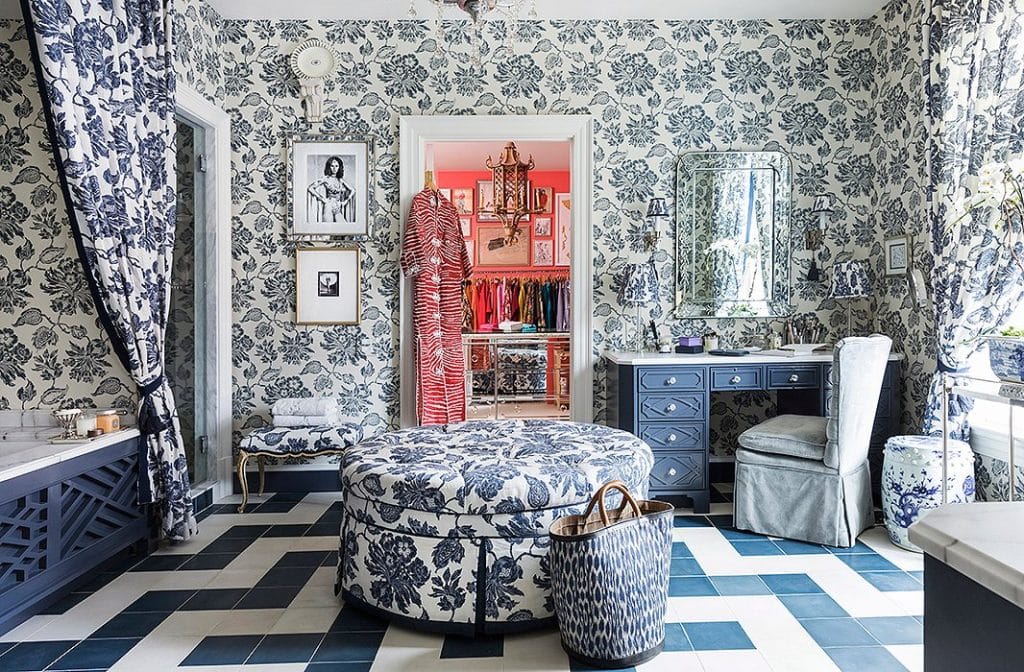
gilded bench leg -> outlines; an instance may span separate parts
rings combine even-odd
[[[248,458],[248,454],[240,450],[238,460],[237,473],[242,492],[242,502],[238,509],[238,513],[244,513],[244,510],[247,504],[248,494],[248,488],[245,469]]]
[[[264,456],[260,454],[257,458],[258,469],[259,473],[259,494],[264,495],[265,483]]]

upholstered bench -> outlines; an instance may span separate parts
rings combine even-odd
[[[341,464],[343,515],[336,591],[350,604],[416,629],[450,633],[477,634],[523,631],[553,623],[554,616],[546,554],[549,546],[548,527],[559,516],[582,512],[595,490],[604,482],[621,478],[637,496],[645,497],[653,458],[649,446],[630,433],[602,426],[543,420],[473,421],[454,425],[421,427],[385,434],[346,449]]]
[[[247,463],[250,458],[256,457],[259,474],[259,494],[263,494],[265,483],[264,460],[269,457],[278,459],[315,457],[326,455],[340,455],[344,449],[362,440],[363,434],[361,425],[350,423],[343,423],[339,425],[307,427],[276,427],[270,426],[256,429],[241,440],[239,447],[237,466],[237,473],[242,492],[242,501],[237,512],[243,513],[248,501],[248,485],[245,472]]]

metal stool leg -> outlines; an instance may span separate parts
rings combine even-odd
[[[245,469],[248,458],[248,454],[240,450],[238,459],[237,474],[240,484],[242,492],[242,501],[238,509],[238,513],[244,513],[248,498],[248,488]]]

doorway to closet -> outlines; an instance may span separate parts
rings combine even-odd
[[[464,298],[462,339],[467,419],[500,418],[550,418],[591,422],[593,415],[593,351],[589,297],[592,289],[590,212],[592,185],[592,130],[589,116],[490,116],[486,117],[405,116],[400,120],[401,182],[403,220],[413,199],[429,182],[458,210],[461,232],[472,267]],[[522,162],[530,163],[527,216],[520,219],[514,240],[493,211],[493,175],[486,161],[499,162],[508,142],[513,142]],[[402,427],[416,425],[416,370],[412,322],[413,300],[412,281],[402,278],[400,327]]]

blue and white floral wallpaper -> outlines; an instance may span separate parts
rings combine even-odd
[[[597,352],[621,346],[622,319],[633,321],[616,302],[616,279],[630,251],[639,256],[647,198],[674,195],[674,165],[681,151],[777,148],[791,155],[794,176],[793,269],[796,313],[817,315],[837,335],[845,329],[845,310],[828,298],[828,284],[804,281],[811,256],[802,250],[803,231],[816,220],[809,212],[814,194],[831,193],[837,208],[818,259],[825,272],[842,255],[869,258],[878,278],[876,298],[854,306],[858,330],[882,329],[910,353],[908,401],[920,398],[930,359],[926,312],[910,308],[897,280],[882,277],[881,241],[904,230],[923,231],[923,126],[920,113],[920,2],[894,1],[875,18],[859,21],[522,21],[513,53],[502,47],[502,24],[488,26],[490,49],[477,64],[470,57],[477,49],[452,21],[440,36],[432,21],[224,21],[202,0],[181,0],[175,26],[181,79],[230,112],[233,129],[234,414],[236,435],[269,421],[269,406],[280,396],[312,393],[338,396],[349,416],[365,420],[368,431],[396,426],[398,410],[397,305],[399,235],[404,214],[399,211],[397,125],[401,114],[591,114],[595,121],[594,347]],[[285,238],[284,137],[307,130],[376,137],[375,208],[363,259],[363,323],[358,327],[294,326],[294,251]],[[304,121],[297,82],[286,64],[293,47],[311,36],[329,41],[340,54],[339,74],[327,87],[324,123],[313,129]],[[665,300],[651,315],[677,335],[715,329],[729,345],[763,335],[766,320],[679,321],[671,317],[672,235],[664,235],[655,256]],[[768,395],[748,393],[715,402],[731,408],[711,437],[719,455],[731,454],[736,432],[773,411]],[[23,325],[10,346],[0,321],[0,347],[34,354],[48,347],[58,352],[96,342],[106,348],[107,371],[92,378],[119,380],[105,340],[90,317],[86,336],[64,337],[65,345],[36,347],[31,326]],[[7,363],[0,370],[0,391],[6,403],[39,407],[40,399],[17,401],[17,389],[31,379],[37,389],[45,383],[26,358],[21,379]],[[72,258],[53,191],[51,205],[34,205],[34,183],[17,183],[15,199],[39,218],[46,209]],[[10,87],[0,78],[0,124],[11,125],[22,90],[33,90],[27,71]],[[42,121],[33,99],[32,114],[17,123],[31,135],[31,159],[48,167]],[[0,30],[27,69],[28,52],[19,22],[6,22]],[[596,418],[604,417],[603,371],[597,371]],[[33,231],[31,263],[40,264],[43,235]],[[915,424],[917,402],[906,404],[905,423]],[[921,265],[929,263],[922,235],[916,240]],[[43,296],[42,278],[31,285],[27,296]],[[0,226],[6,206],[0,185]],[[71,396],[94,395],[80,387]]]

